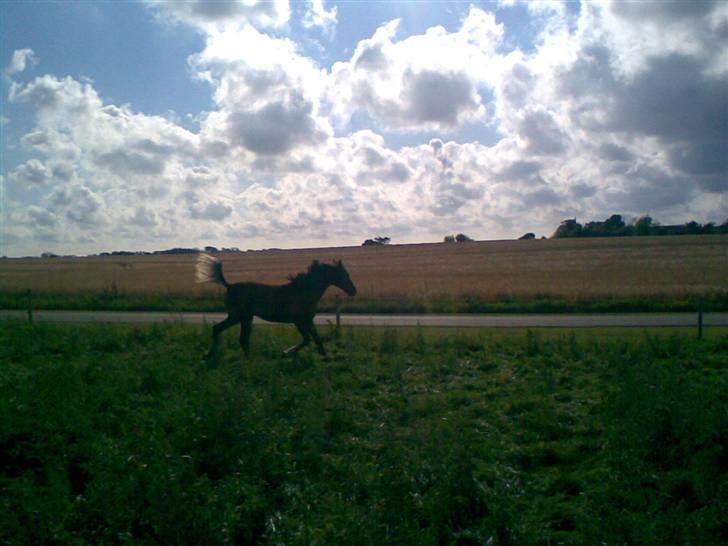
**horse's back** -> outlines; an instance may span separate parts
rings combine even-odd
[[[313,316],[315,312],[315,305],[311,306],[305,299],[300,297],[296,291],[291,289],[291,284],[275,286],[252,282],[244,282],[231,285],[227,293],[225,302],[228,313],[241,317],[257,316],[265,320],[275,322],[295,322],[301,318]]]
[[[225,300],[226,307],[229,312],[248,311],[252,311],[260,305],[272,305],[274,296],[275,287],[263,284],[251,282],[234,283],[228,289]]]

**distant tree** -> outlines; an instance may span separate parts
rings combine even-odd
[[[578,237],[582,235],[583,228],[581,224],[577,222],[576,218],[572,219],[567,219],[562,221],[559,226],[551,237],[552,238],[557,238]]]
[[[391,240],[390,237],[383,237],[380,236],[365,240],[362,246],[380,246],[384,245],[389,244]]]
[[[455,243],[455,236],[451,235],[447,235],[446,237],[445,235],[443,242],[446,243]]]
[[[159,251],[155,251],[154,254],[160,255],[177,254],[187,254],[198,253],[200,249],[194,248],[182,248],[177,247],[173,248]]]
[[[44,252],[41,254],[41,258],[55,258],[60,257],[56,254],[51,252]]]
[[[459,243],[466,242],[471,242],[474,240],[473,239],[466,235],[462,233],[458,233],[455,237],[455,241]]]
[[[218,252],[218,249],[216,247],[212,246],[205,246],[204,248],[205,252],[209,253],[213,253]]]
[[[601,237],[622,236],[628,234],[628,231],[621,215],[614,214],[604,221],[595,221],[586,223],[580,235],[590,237]]]
[[[622,216],[618,214],[612,214],[604,223],[608,233],[618,233],[622,231],[625,227],[625,223]]]
[[[689,235],[696,235],[703,232],[703,227],[694,220],[692,220],[685,224],[685,232]]]
[[[649,216],[642,216],[636,220],[634,225],[635,229],[635,234],[639,236],[643,236],[650,235],[651,229],[654,224],[653,219]]]
[[[520,237],[519,236],[519,240],[532,240],[536,238],[534,233],[530,232],[528,233],[526,233]]]

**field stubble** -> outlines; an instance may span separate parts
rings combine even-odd
[[[262,251],[219,254],[228,281],[254,281],[275,284],[286,283],[287,276],[305,270],[314,258],[322,261],[343,260],[359,290],[358,298],[345,301],[351,311],[489,311],[488,305],[535,301],[558,302],[630,301],[651,300],[657,301],[684,300],[692,306],[703,297],[725,307],[728,287],[728,235],[709,236],[643,237],[476,242],[464,244],[429,244]],[[171,255],[36,259],[13,259],[0,261],[0,294],[20,294],[29,289],[37,296],[58,294],[67,296],[101,294],[108,300],[137,298],[139,307],[155,308],[154,299],[177,300],[179,306],[190,311],[220,304],[220,287],[194,284],[195,254]],[[330,309],[335,292],[332,288],[324,298],[324,305]]]

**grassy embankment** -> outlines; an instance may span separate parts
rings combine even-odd
[[[345,313],[614,313],[637,312],[694,312],[701,309],[706,312],[728,312],[728,293],[701,294],[583,297],[554,296],[543,294],[527,298],[504,294],[490,299],[475,295],[418,297],[404,296],[382,298],[364,297],[351,298],[342,297],[339,309]],[[73,293],[16,291],[0,292],[0,309],[40,309],[134,311],[185,312],[225,312],[222,295],[156,294],[124,294],[113,288],[99,292],[77,292]],[[330,296],[321,301],[319,312],[334,312],[337,307],[335,298]]]
[[[279,356],[280,350],[297,340],[291,328],[256,327],[251,360],[241,361],[235,335],[224,336],[222,362],[210,369],[199,362],[208,344],[209,329],[179,325],[138,327],[31,325],[5,321],[0,328],[0,528],[6,543],[402,544],[716,544],[725,542],[728,510],[727,449],[728,338],[723,330],[711,330],[702,343],[679,332],[495,332],[345,330],[326,362],[310,350],[291,360]]]

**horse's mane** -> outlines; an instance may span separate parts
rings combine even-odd
[[[289,275],[289,279],[292,285],[299,286],[305,286],[320,277],[324,270],[331,266],[319,263],[316,259],[311,264],[306,272],[302,272],[295,275]]]

